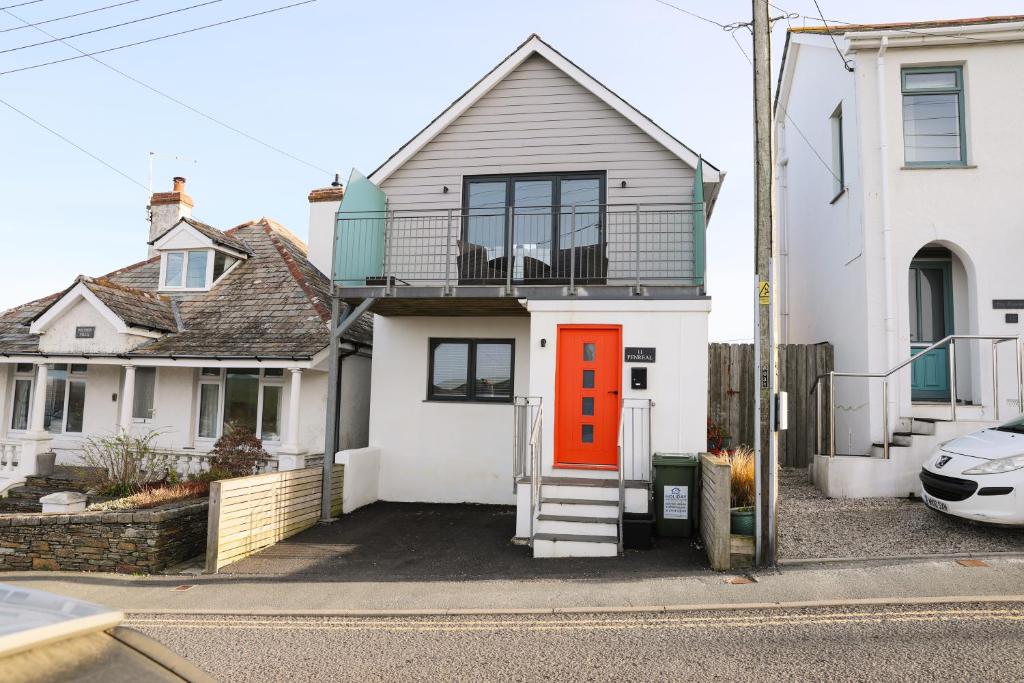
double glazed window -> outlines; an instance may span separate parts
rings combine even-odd
[[[133,420],[149,420],[153,418],[154,414],[156,367],[140,367],[135,369],[135,378],[133,402]]]
[[[282,422],[281,417],[283,382],[283,369],[268,368],[261,371],[255,368],[202,368],[200,372],[199,393],[198,437],[216,439],[228,428],[247,428],[265,441],[277,441],[281,440]]]
[[[49,364],[48,368],[47,381],[45,389],[43,427],[50,433],[79,433],[83,431],[87,366],[80,364]],[[10,428],[14,430],[25,430],[29,429],[31,399],[34,381],[32,364],[18,364],[15,369],[15,375]]]
[[[430,359],[429,366],[428,400],[437,400],[495,402],[510,402],[513,395],[514,340],[466,339],[431,339],[429,346]]]
[[[164,288],[172,288],[200,289],[206,287],[208,251],[204,250],[196,251],[177,251],[165,253],[165,265]]]
[[[830,119],[832,148],[833,198],[838,197],[845,187],[845,159],[843,143],[843,120],[842,105],[838,106]]]
[[[575,249],[577,275],[603,277],[603,258],[597,258],[604,241],[602,219],[605,191],[604,173],[589,174],[568,174],[476,177],[465,180],[464,200],[463,257],[473,257],[460,263],[460,276],[464,278],[497,278],[505,275],[511,264],[513,279],[529,279],[568,275],[570,264],[569,250]]]
[[[964,122],[964,93],[962,68],[958,67],[908,68],[902,70],[903,123],[906,166],[953,166],[966,164],[966,140]]]

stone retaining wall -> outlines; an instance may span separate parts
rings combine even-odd
[[[156,573],[174,564],[202,554],[205,550],[208,507],[208,500],[185,501],[142,511],[101,511],[72,514],[0,514],[0,570],[49,570],[104,571],[127,573]]]

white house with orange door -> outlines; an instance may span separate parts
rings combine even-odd
[[[650,512],[653,452],[696,453],[706,449],[707,342],[710,299],[706,292],[704,235],[724,174],[534,34],[365,179],[354,173],[334,221],[322,219],[311,224],[311,249],[316,256],[335,239],[334,293],[351,313],[374,312],[376,362],[372,369],[369,448],[339,452],[336,461],[346,463],[346,510],[373,500],[517,505],[516,536],[531,545],[535,556],[603,556],[620,551],[622,516]]]

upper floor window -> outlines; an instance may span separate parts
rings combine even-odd
[[[460,278],[490,280],[505,278],[510,267],[512,279],[523,280],[567,277],[573,269],[577,278],[605,277],[603,216],[604,212],[605,178],[603,172],[474,177],[466,179],[464,195],[464,221],[459,264]]]
[[[906,68],[902,71],[903,122],[905,161],[906,166],[953,166],[967,164],[966,141],[964,122],[964,95],[962,66],[948,67]]]
[[[842,105],[840,104],[830,118],[832,147],[833,198],[837,198],[842,192],[845,187],[845,163],[843,141],[843,118]]]
[[[172,251],[165,254],[164,288],[201,289],[207,287],[207,273],[208,251],[203,249],[196,251]]]

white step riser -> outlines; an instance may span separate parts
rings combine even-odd
[[[605,536],[618,536],[617,523],[581,522],[572,522],[541,520],[537,532],[542,533]]]
[[[586,505],[554,503],[545,503],[541,505],[540,513],[545,514],[605,518],[618,514],[617,507],[611,506]]]
[[[594,557],[610,557],[617,556],[618,552],[617,544],[611,543],[597,543],[587,542],[534,540],[533,553],[534,558]]]
[[[542,498],[586,499],[584,500],[618,500],[618,489],[610,487],[595,487],[564,485],[557,485],[543,484],[541,488]]]

